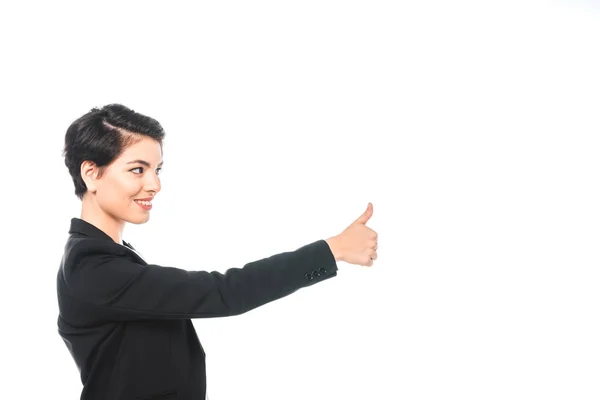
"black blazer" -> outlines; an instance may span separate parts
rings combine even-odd
[[[146,263],[127,241],[120,245],[97,227],[79,218],[72,218],[64,253],[57,276],[57,291],[59,308],[58,331],[71,354],[81,375],[82,389],[81,400],[185,399],[204,400],[206,391],[205,353],[190,319],[239,315],[260,306],[337,275],[337,264],[326,240],[319,240],[295,250],[274,255],[224,272],[192,271]]]

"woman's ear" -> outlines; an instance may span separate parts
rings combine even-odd
[[[80,171],[82,179],[86,185],[88,190],[94,194],[98,191],[95,186],[95,181],[97,174],[97,167],[93,162],[85,160],[87,161],[82,162]]]

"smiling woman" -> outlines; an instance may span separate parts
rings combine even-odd
[[[116,103],[99,109],[95,108],[75,121],[67,130],[64,151],[65,161],[75,185],[75,193],[82,201],[81,218],[72,218],[69,234],[57,276],[57,294],[59,306],[58,329],[79,370],[83,387],[81,400],[104,399],[204,399],[206,395],[205,353],[190,319],[238,315],[307,287],[337,276],[337,260],[369,266],[376,260],[377,234],[364,225],[372,214],[372,206],[343,232],[326,240],[317,240],[302,247],[248,263],[241,268],[231,268],[225,272],[193,271],[147,263],[122,236],[126,222],[141,224],[148,221],[153,199],[161,191],[162,143],[164,131],[157,121]]]
[[[121,104],[112,104],[99,109],[95,108],[72,123],[66,134],[63,155],[75,186],[75,193],[82,201],[81,219],[93,224],[105,232],[117,243],[122,243],[121,233],[126,222],[140,224],[148,221],[152,200],[161,189],[159,173],[163,164],[162,157],[162,142],[165,136],[162,126],[154,119],[135,112]]]

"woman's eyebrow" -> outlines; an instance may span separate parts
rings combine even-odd
[[[150,163],[146,162],[148,161],[140,160],[139,159],[137,160],[131,161],[126,164],[139,163],[143,165],[144,165],[149,168],[150,167]],[[163,165],[164,161],[160,161],[162,162],[157,166],[159,167]]]

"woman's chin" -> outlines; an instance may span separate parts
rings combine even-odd
[[[127,221],[133,224],[142,224],[147,223],[150,217],[149,213],[144,214],[146,215],[139,215],[131,216]]]

